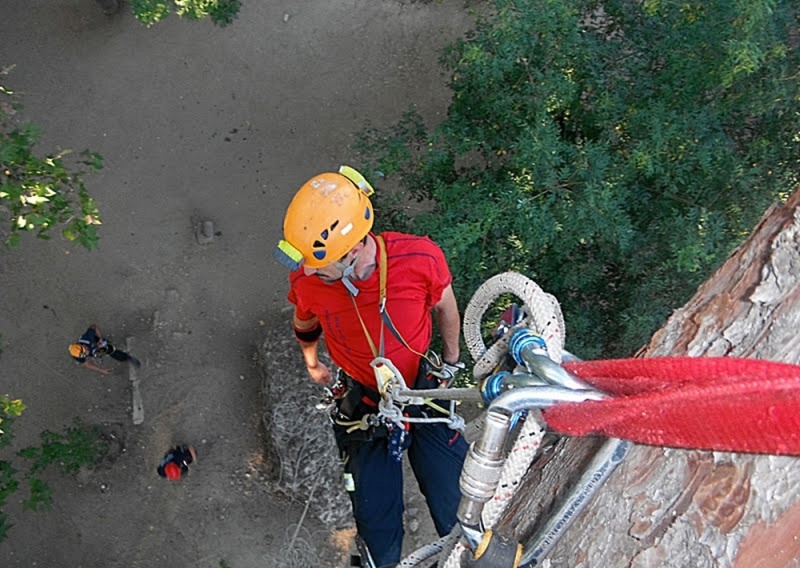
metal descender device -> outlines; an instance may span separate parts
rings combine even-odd
[[[505,461],[505,448],[511,432],[519,418],[536,419],[530,412],[563,402],[579,402],[604,399],[605,395],[570,373],[548,356],[545,341],[529,329],[513,329],[513,323],[498,328],[500,334],[512,332],[508,354],[518,366],[512,372],[501,370],[484,379],[480,385],[481,394],[488,405],[484,429],[479,440],[472,444],[462,470],[460,485],[462,496],[457,515],[466,542],[474,557],[469,566],[504,567],[538,567],[624,458],[630,446],[629,442],[617,439],[606,439],[580,472],[571,489],[523,544],[486,528],[481,521],[484,507],[495,495]],[[577,359],[565,352],[565,357]]]

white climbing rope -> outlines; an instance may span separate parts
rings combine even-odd
[[[491,372],[508,352],[509,341],[513,330],[525,328],[530,329],[545,340],[550,358],[557,363],[561,364],[564,346],[565,328],[562,311],[555,297],[546,293],[530,279],[518,273],[506,272],[490,278],[476,290],[465,311],[463,321],[464,338],[471,355],[476,362],[472,372],[476,380],[482,380]],[[494,496],[483,508],[482,523],[486,530],[491,529],[501,517],[539,449],[545,432],[544,427],[534,412],[530,412],[525,419],[512,449],[506,458]],[[524,318],[487,350],[481,334],[482,317],[494,301],[504,294],[513,294],[523,302]],[[413,568],[436,555],[450,551],[441,568],[461,568],[461,557],[468,549],[463,538],[451,534],[412,553],[401,561],[400,568]]]
[[[440,553],[443,549],[443,542],[446,537],[444,537],[434,542],[424,546],[409,554],[397,565],[397,568],[413,568],[419,566],[423,562]]]
[[[513,333],[508,332],[487,350],[480,331],[482,318],[491,303],[504,294],[513,294],[523,301],[524,319],[513,329],[528,328],[544,338],[550,358],[561,364],[564,345],[565,329],[563,314],[555,297],[546,293],[530,279],[518,273],[506,272],[489,279],[476,291],[465,310],[463,330],[466,343],[476,364],[472,375],[478,380],[485,378],[508,352],[508,343]],[[495,494],[483,508],[482,521],[484,529],[490,530],[501,517],[538,451],[545,431],[540,421],[530,412],[522,426],[511,451],[505,461]],[[462,538],[454,547],[444,564],[444,568],[461,568],[460,559],[466,547]]]
[[[545,431],[538,420],[534,417],[533,413],[529,413],[521,427],[512,449],[506,458],[494,496],[484,507],[482,514],[483,526],[487,529],[493,528],[504,512],[509,501],[516,491],[524,475],[529,468],[534,456],[538,453]]]
[[[508,343],[512,334],[507,332],[502,338],[487,349],[482,337],[481,330],[482,317],[494,300],[505,294],[513,294],[523,301],[524,319],[513,328],[530,328],[543,338],[546,344],[550,358],[557,363],[561,363],[565,334],[564,320],[558,301],[551,295],[546,293],[533,281],[521,274],[513,272],[506,272],[492,277],[479,287],[474,294],[465,310],[463,321],[463,331],[466,344],[476,364],[473,369],[473,375],[477,380],[481,380],[490,373],[495,366],[508,351]]]
[[[461,568],[460,560],[461,556],[467,549],[463,542],[464,541],[459,541],[454,547],[451,553],[446,560],[442,568]]]

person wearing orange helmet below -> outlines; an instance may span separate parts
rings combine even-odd
[[[460,495],[458,481],[468,446],[462,435],[444,422],[389,421],[378,410],[379,395],[372,363],[378,356],[390,360],[407,384],[416,388],[435,388],[441,385],[431,381],[430,369],[444,366],[452,370],[459,362],[460,315],[452,287],[452,277],[442,249],[428,238],[396,232],[373,233],[372,187],[360,173],[344,165],[338,172],[321,173],[305,182],[289,204],[284,221],[284,239],[278,245],[275,257],[290,268],[288,300],[294,305],[293,327],[310,377],[317,384],[329,386],[336,399],[331,415],[337,446],[344,463],[345,487],[349,493],[358,534],[368,548],[369,562],[381,568],[399,563],[403,538],[402,454],[406,451],[440,537],[449,534],[455,524]],[[447,413],[437,404],[402,407],[404,417],[440,418]],[[340,370],[337,379],[318,356],[318,341],[323,334],[330,358]],[[429,351],[435,319],[442,341],[441,359]]]
[[[68,349],[71,356],[77,363],[89,369],[105,375],[111,374],[112,370],[101,366],[93,362],[93,359],[107,355],[116,360],[122,362],[126,361],[136,368],[142,366],[137,358],[113,346],[108,340],[103,337],[99,327],[92,323],[77,342],[70,345]]]

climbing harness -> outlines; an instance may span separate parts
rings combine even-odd
[[[438,355],[431,351],[422,354],[406,342],[393,323],[386,307],[386,291],[388,262],[385,240],[379,234],[376,238],[379,256],[379,309],[381,320],[378,343],[373,340],[360,313],[355,294],[350,293],[351,300],[374,358],[371,364],[377,384],[377,397],[367,395],[376,405],[376,413],[366,413],[354,420],[336,419],[336,423],[347,428],[348,432],[384,427],[389,440],[390,453],[398,462],[401,458],[409,423],[446,423],[453,429],[463,432],[465,424],[463,418],[456,414],[456,400],[450,400],[448,409],[434,402],[442,391],[453,382],[457,366],[445,365]],[[435,378],[435,389],[410,390],[403,376],[391,361],[384,357],[384,328],[388,329],[403,346],[420,357],[423,375]],[[366,392],[369,387],[362,387]]]

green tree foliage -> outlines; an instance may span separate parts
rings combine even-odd
[[[749,232],[770,202],[786,197],[798,182],[800,147],[800,37],[795,3],[790,0],[605,0],[496,0],[492,16],[480,20],[474,32],[444,51],[441,61],[450,74],[453,97],[447,118],[430,133],[413,110],[387,131],[365,130],[362,139],[368,170],[398,175],[406,194],[427,204],[427,211],[408,219],[399,201],[378,200],[377,221],[431,236],[443,246],[451,261],[457,294],[463,304],[487,277],[508,270],[523,272],[559,299],[565,314],[570,350],[585,358],[629,355],[646,341],[674,308],[679,307]]]
[[[6,395],[0,395],[0,449],[8,447],[13,439],[13,424],[15,419],[21,415],[25,407],[20,399],[15,400]],[[11,525],[7,521],[7,517],[2,511],[2,507],[8,497],[18,489],[19,483],[17,476],[17,471],[9,461],[0,460],[0,542],[4,539]]]
[[[39,238],[48,239],[51,231],[58,227],[65,238],[78,243],[89,249],[96,246],[98,238],[96,230],[101,221],[96,205],[86,189],[82,177],[89,170],[97,170],[103,167],[101,155],[87,151],[82,152],[79,158],[71,163],[65,162],[70,152],[64,151],[54,155],[38,155],[34,149],[39,137],[39,129],[30,123],[17,123],[14,116],[21,108],[12,91],[3,85],[8,69],[3,69],[0,73],[0,217],[7,225],[4,238],[7,245],[16,245],[22,232],[34,232]]]
[[[43,510],[52,506],[52,490],[49,484],[41,478],[40,474],[51,466],[56,466],[63,475],[75,474],[83,467],[92,467],[107,451],[108,445],[99,428],[87,425],[76,418],[71,426],[66,427],[61,434],[47,430],[40,434],[41,444],[24,448],[16,452],[16,456],[28,459],[32,461],[24,477],[29,489],[29,496],[24,502],[24,508],[32,510]],[[20,488],[20,473],[9,460],[0,459],[0,542],[6,537],[11,526],[2,510],[8,497]],[[9,447],[13,439],[13,425],[26,408],[20,399],[12,399],[6,395],[0,395],[0,449]]]
[[[65,428],[61,434],[47,430],[40,433],[40,445],[23,448],[17,452],[17,456],[33,460],[29,468],[28,481],[31,497],[24,502],[25,508],[37,510],[50,508],[52,502],[52,491],[48,484],[36,475],[51,466],[56,466],[63,475],[77,474],[82,467],[91,467],[108,450],[108,443],[103,437],[99,427],[86,425],[81,420],[76,418],[71,426]]]
[[[217,25],[223,27],[231,23],[237,16],[241,5],[240,0],[130,0],[132,10],[136,18],[148,27],[161,20],[173,11],[180,17],[192,20],[197,20],[208,17]]]

